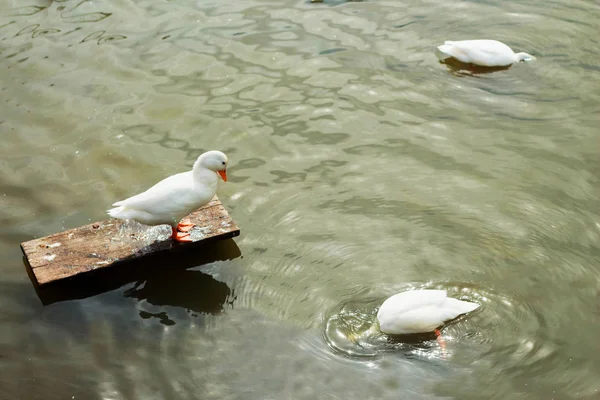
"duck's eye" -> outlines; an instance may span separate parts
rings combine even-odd
[[[226,165],[226,162],[224,161],[222,161],[222,165]]]

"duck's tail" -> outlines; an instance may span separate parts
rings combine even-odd
[[[516,53],[516,58],[517,56],[518,61],[529,61],[536,60],[536,57],[524,52],[518,52],[520,53]]]
[[[110,216],[114,218],[121,219],[128,219],[133,217],[133,212],[135,211],[127,208],[128,207],[123,206],[119,206],[106,211],[109,216]]]
[[[476,303],[464,301],[452,298],[446,298],[444,305],[446,307],[448,307],[451,313],[455,313],[455,318],[457,315],[469,313],[480,307],[480,305]]]
[[[443,54],[444,58],[447,58],[453,56],[451,55],[453,47],[453,42],[449,41],[446,41],[443,45],[438,46],[437,49]]]

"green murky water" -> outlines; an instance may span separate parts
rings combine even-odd
[[[310,3],[306,1],[4,1],[0,7],[0,135],[0,255],[0,399],[433,399],[597,399],[600,395],[600,212],[599,153],[600,94],[599,7],[595,2],[385,1]],[[180,265],[167,262],[152,273],[89,297],[43,306],[26,274],[19,245],[23,241],[102,219],[109,204],[144,189],[166,176],[189,168],[200,152],[219,148],[231,158],[230,181],[220,187],[219,196],[243,232],[234,242],[219,244],[215,258],[202,253]],[[434,341],[403,345],[361,338],[361,326],[386,296],[413,287],[440,287],[483,304],[481,310],[446,329],[447,355],[441,358]],[[470,74],[439,65],[433,49],[445,39],[495,38],[538,57],[536,61],[489,74]]]

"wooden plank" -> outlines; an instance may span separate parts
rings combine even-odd
[[[106,220],[22,243],[21,248],[27,261],[26,265],[39,287],[89,272],[107,268],[130,261],[144,259],[163,253],[176,250],[187,251],[195,249],[209,241],[231,238],[239,235],[240,231],[216,196],[212,201],[187,217],[196,225],[190,232],[191,243],[177,243],[170,239],[171,228],[165,225],[150,227],[131,221],[124,221],[116,219]]]
[[[120,288],[135,281],[135,288],[145,287],[148,283],[152,289],[152,294],[148,293],[148,301],[152,297],[153,304],[158,304],[158,297],[168,305],[179,304],[182,297],[189,303],[186,307],[194,310],[199,309],[198,304],[209,302],[214,287],[222,284],[196,268],[210,263],[235,259],[241,256],[241,252],[234,240],[230,239],[212,241],[207,246],[191,251],[185,251],[186,247],[178,247],[184,251],[167,251],[156,253],[152,256],[125,263],[122,267],[108,268],[102,268],[48,284],[42,287],[38,285],[31,269],[27,267],[27,261],[25,255],[23,258],[27,273],[34,284],[35,291],[41,301],[45,305],[63,301],[83,299]],[[177,290],[173,282],[185,281],[195,285],[196,293],[202,293],[201,297],[185,291]],[[236,295],[231,291],[232,300]],[[126,297],[130,291],[123,292]],[[200,282],[205,278],[204,283]]]

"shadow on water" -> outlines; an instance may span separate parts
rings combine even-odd
[[[125,292],[124,296],[147,300],[151,303],[183,306],[194,311],[200,312],[217,313],[231,291],[226,285],[199,271],[191,271],[187,269],[218,261],[232,260],[241,256],[241,251],[231,238],[199,247],[195,252],[170,252],[139,260],[134,260],[116,267],[101,269],[41,287],[34,284],[37,295],[45,306],[56,302],[79,299],[83,299],[116,289],[132,282],[137,282],[133,288]],[[23,262],[32,282],[36,282],[24,257]],[[210,298],[209,302],[204,301],[204,297]],[[200,292],[204,296],[196,296]]]
[[[458,76],[473,76],[487,74],[507,70],[513,65],[493,67],[489,67],[481,66],[469,63],[464,63],[452,57],[450,57],[443,60],[439,60],[440,64],[446,65],[451,73]]]
[[[138,281],[134,287],[124,292],[124,296],[141,300],[145,300],[149,303],[158,306],[166,305],[184,308],[197,313],[216,314],[221,312],[225,303],[231,304],[233,300],[229,287],[224,283],[216,280],[210,275],[200,271],[180,269],[162,270],[157,272],[143,281]]]
[[[346,3],[353,3],[351,2],[359,3],[365,1],[363,0],[307,0],[306,3],[309,4],[320,4],[322,3],[328,6],[335,6],[342,5]]]

